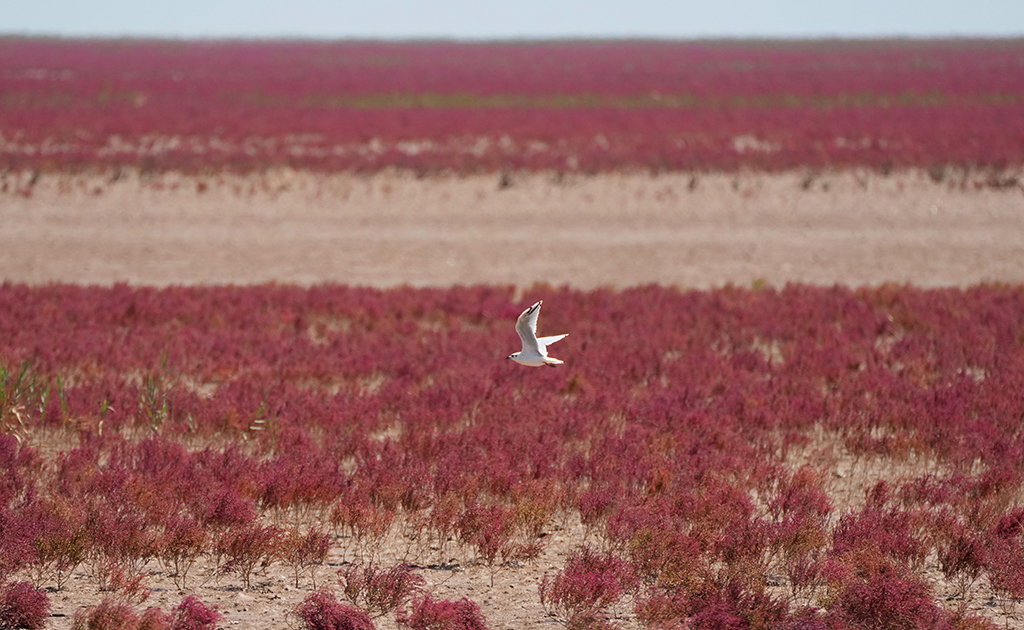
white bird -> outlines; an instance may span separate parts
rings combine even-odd
[[[538,338],[536,334],[539,315],[542,299],[526,309],[518,318],[516,324],[516,330],[522,341],[522,351],[514,353],[506,357],[522,365],[534,367],[545,365],[553,367],[564,363],[560,360],[547,355],[547,346],[564,338],[566,334]]]

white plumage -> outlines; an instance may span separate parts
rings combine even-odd
[[[516,330],[522,341],[522,351],[508,355],[507,359],[511,359],[522,365],[534,367],[545,365],[552,367],[564,363],[561,360],[548,356],[546,347],[564,338],[566,334],[537,338],[537,325],[540,309],[543,302],[542,299],[526,309],[518,318],[516,324]]]

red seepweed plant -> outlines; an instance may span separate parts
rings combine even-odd
[[[250,588],[252,575],[257,567],[265,568],[280,557],[283,532],[274,525],[251,524],[238,530],[230,530],[221,534],[214,544],[214,549],[218,562],[217,573],[222,574],[237,573],[241,578],[245,589]]]
[[[201,526],[199,522],[187,517],[173,516],[165,524],[164,531],[159,544],[159,556],[163,563],[173,571],[172,576],[177,586],[184,588],[188,574],[198,558],[209,548],[210,536],[209,532]]]
[[[217,623],[222,617],[215,607],[208,606],[193,595],[185,598],[168,614],[155,607],[146,608],[140,615],[128,602],[106,599],[97,605],[79,609],[74,615],[72,623],[73,630],[215,630]]]
[[[180,602],[172,611],[170,630],[215,630],[218,621],[223,618],[215,606],[204,604],[197,596],[191,595]]]
[[[401,609],[396,617],[398,624],[411,630],[488,630],[488,626],[477,604],[467,599],[463,599],[455,601],[447,600],[436,600],[428,593],[413,600],[410,611]]]
[[[346,598],[375,617],[385,616],[396,610],[422,589],[425,580],[407,564],[397,564],[385,569],[371,564],[353,564],[343,568],[338,571],[343,592]]]
[[[41,630],[49,618],[51,605],[48,597],[44,591],[37,589],[27,582],[12,582],[0,586],[0,628],[9,629]]]
[[[341,604],[337,601],[334,595],[325,591],[316,591],[306,596],[296,608],[295,613],[303,625],[304,630],[374,630],[374,625],[371,618],[365,611]]]
[[[316,573],[318,568],[325,563],[331,547],[331,535],[318,529],[312,529],[304,533],[292,530],[287,533],[282,541],[281,557],[293,568],[296,588],[298,588],[300,576],[303,571],[308,571],[314,590],[316,586]]]
[[[586,546],[573,552],[567,561],[564,569],[551,577],[547,574],[543,575],[539,588],[541,603],[550,614],[557,617],[570,627],[604,618],[608,613],[608,609],[618,603],[623,596],[635,592],[639,583],[628,564],[611,553],[599,553]]]

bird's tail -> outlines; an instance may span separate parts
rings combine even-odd
[[[553,357],[545,357],[545,364],[549,367],[555,367],[556,365],[560,365],[564,363],[564,362],[560,360]]]

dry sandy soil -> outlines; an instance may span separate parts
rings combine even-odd
[[[147,284],[287,282],[305,284],[328,282],[378,286],[494,283],[527,286],[540,282],[585,288],[653,283],[700,288],[756,281],[862,285],[895,282],[925,286],[1024,281],[1024,190],[1018,186],[996,189],[958,180],[936,183],[919,171],[890,176],[849,173],[809,176],[805,173],[726,175],[620,175],[556,177],[552,175],[513,175],[509,187],[500,187],[498,175],[420,179],[401,173],[323,176],[285,171],[246,177],[112,176],[64,177],[45,174],[29,188],[29,175],[8,176],[0,200],[0,277],[8,281]]]
[[[306,284],[329,282],[379,286],[496,283],[525,287],[541,281],[585,288],[656,283],[699,288],[758,282],[865,285],[892,282],[929,286],[1024,281],[1024,190],[1017,185],[998,189],[963,180],[935,182],[922,172],[884,176],[863,174],[619,175],[593,177],[515,174],[505,187],[497,175],[420,179],[401,173],[326,176],[282,171],[256,176],[99,175],[77,176],[6,174],[0,182],[0,280],[35,283],[61,282],[149,284],[284,282]],[[541,608],[537,592],[539,576],[562,568],[566,554],[583,540],[578,525],[551,526],[544,557],[532,565],[499,571],[491,588],[489,572],[461,554],[456,568],[420,570],[436,598],[476,600],[495,630],[558,626]],[[222,610],[221,628],[298,628],[289,611],[313,588],[307,576],[297,590],[287,567],[276,565],[254,579],[255,588],[242,591],[236,578],[207,579],[208,568],[196,567],[187,592],[178,590],[159,565],[153,563],[148,604],[168,610],[191,592]],[[51,593],[55,616],[49,627],[69,629],[74,612],[103,598],[86,572],[75,576],[65,591]],[[334,573],[345,558],[335,549],[319,580],[337,587]],[[973,606],[1003,621],[982,586]],[[385,561],[396,561],[401,539],[385,547]],[[619,608],[623,627],[635,628],[628,605]],[[836,470],[849,495],[850,475]],[[378,628],[395,628],[392,618],[383,618]],[[949,591],[938,583],[940,597]]]

